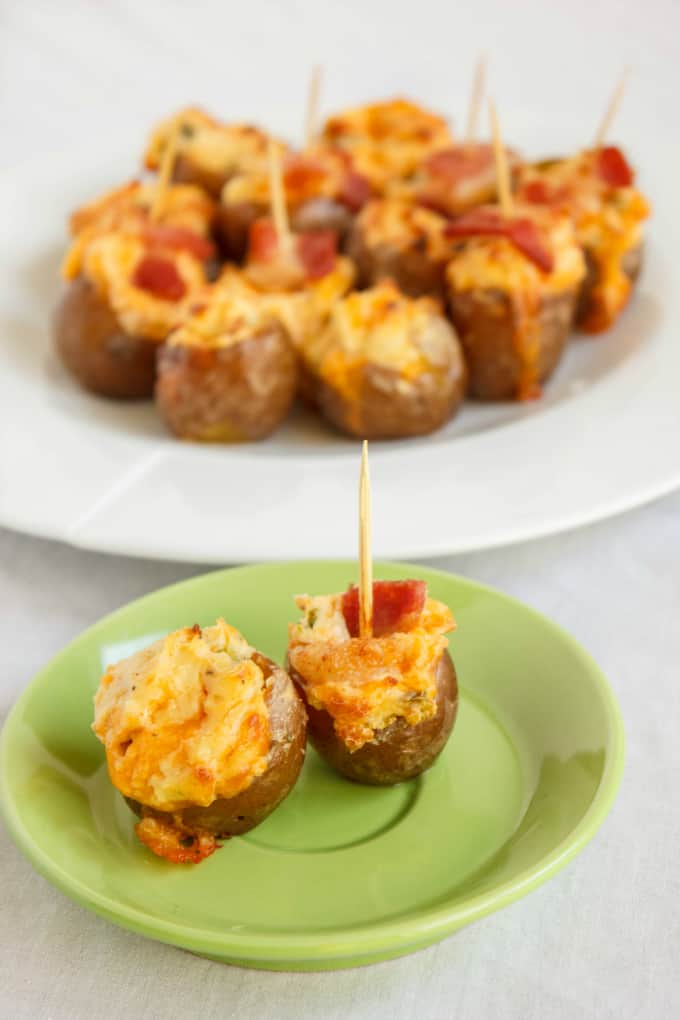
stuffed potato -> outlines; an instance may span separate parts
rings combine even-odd
[[[404,437],[429,433],[443,425],[456,411],[465,393],[467,377],[462,351],[454,329],[441,313],[438,303],[428,298],[411,299],[405,296],[389,281],[368,290],[354,292],[335,304],[325,328],[301,347],[302,368],[306,391],[333,425],[347,434],[364,438]]]
[[[428,598],[424,581],[373,582],[373,635],[358,637],[358,593],[355,587],[342,594],[323,596],[300,596],[295,600],[304,617],[289,628],[288,668],[307,705],[309,739],[320,755],[336,770],[353,781],[375,785],[391,785],[414,777],[430,767],[446,743],[455,722],[458,700],[456,673],[447,649],[446,633],[455,627],[451,613],[445,605]]]
[[[256,297],[229,295],[227,290],[216,287],[204,295],[179,328],[172,333],[159,353],[155,400],[166,423],[178,437],[200,441],[229,442],[260,439],[272,433],[287,415],[295,397],[297,380],[297,358],[290,338],[281,324]]]
[[[196,625],[175,632],[106,670],[96,694],[93,730],[105,747],[110,780],[140,818],[135,830],[140,840],[154,853],[174,863],[197,863],[218,848],[217,840],[244,833],[256,826],[286,797],[295,783],[304,761],[306,722],[303,704],[287,673],[252,648],[238,631],[219,619],[215,626],[202,629]]]
[[[452,223],[446,228],[451,239],[459,239],[459,245],[446,271],[450,312],[464,349],[470,377],[470,394],[483,400],[530,399],[539,395],[540,387],[556,367],[569,335],[579,293],[585,274],[585,263],[568,217],[530,207],[519,207],[514,218],[505,218],[498,207],[481,207]]]
[[[649,214],[649,206],[645,198],[634,186],[635,179],[633,171],[618,148],[608,146],[594,151],[585,151],[570,159],[550,160],[526,168],[522,176],[519,194],[527,202],[561,209],[572,217],[578,242],[583,248],[587,268],[576,311],[576,324],[586,332],[597,333],[610,327],[627,304],[641,268],[643,239],[643,221]]]

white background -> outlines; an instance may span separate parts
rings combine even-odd
[[[73,905],[33,873],[2,833],[0,850],[0,1018],[158,1017],[253,1018],[321,1017],[430,1018],[664,1018],[680,1013],[680,869],[680,739],[680,499],[676,496],[617,520],[557,538],[438,562],[516,594],[569,628],[599,660],[621,699],[630,744],[623,788],[612,815],[595,841],[566,871],[527,899],[410,958],[361,970],[317,975],[266,974],[223,967],[124,933]],[[309,67],[320,60],[325,66],[324,104],[329,108],[403,90],[463,120],[472,64],[480,47],[492,58],[492,81],[508,136],[533,116],[545,121],[546,144],[578,145],[559,134],[560,111],[582,111],[585,136],[591,133],[624,62],[633,64],[634,74],[616,134],[639,145],[676,134],[680,8],[677,3],[478,1],[474,3],[294,2],[187,3],[125,2],[4,2],[0,6],[0,167],[42,156],[49,175],[49,152],[109,148],[111,136],[143,139],[150,122],[190,100],[203,103],[225,117],[259,118],[267,110],[272,122],[294,134],[300,127]],[[0,702],[3,715],[32,674],[60,646],[103,613],[137,595],[195,572],[190,565],[151,564],[105,557],[0,532]]]

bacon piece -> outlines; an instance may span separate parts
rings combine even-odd
[[[215,245],[208,239],[187,228],[167,225],[149,223],[144,226],[142,233],[144,240],[151,246],[166,248],[175,251],[187,251],[198,259],[203,261],[215,257],[216,253]]]
[[[543,272],[551,272],[555,264],[552,255],[544,246],[538,229],[532,221],[524,218],[505,219],[497,209],[480,208],[464,215],[444,227],[444,235],[449,238],[463,238],[477,236],[494,236],[505,237],[524,255],[538,266]]]
[[[146,255],[137,264],[132,279],[134,285],[164,300],[177,301],[184,297],[186,290],[186,286],[175,265],[171,260],[158,256]]]
[[[344,178],[339,193],[338,198],[351,212],[358,212],[370,198],[372,194],[372,190],[368,181],[359,173],[351,169]]]
[[[249,233],[249,257],[256,261],[267,261],[275,256],[278,246],[278,240],[276,230],[272,220],[265,218],[259,218],[252,223]]]
[[[464,145],[438,151],[429,156],[424,165],[426,172],[445,181],[447,185],[454,186],[463,179],[477,176],[494,165],[492,148],[488,143],[468,146]]]
[[[613,187],[628,187],[634,184],[634,173],[620,149],[613,146],[608,146],[600,149],[597,154],[596,163],[597,173],[604,182]]]
[[[373,581],[373,635],[377,637],[385,634],[412,630],[417,624],[424,608],[427,592],[427,587],[425,581],[411,580],[401,581]],[[359,590],[357,586],[351,586],[343,595],[342,610],[349,633],[353,638],[359,635]]]
[[[321,230],[302,233],[297,237],[297,251],[308,278],[312,280],[317,280],[331,272],[334,268],[336,260],[336,235],[334,231],[328,230]]]

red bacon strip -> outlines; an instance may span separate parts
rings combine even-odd
[[[319,279],[331,272],[335,268],[337,239],[335,233],[330,230],[319,230],[300,234],[297,239],[297,252],[306,272],[308,279],[313,280]]]
[[[186,286],[175,265],[171,260],[158,256],[146,255],[137,264],[132,279],[134,285],[164,300],[177,301],[184,297],[186,290]]]
[[[425,170],[432,176],[440,178],[448,185],[453,187],[463,179],[476,176],[494,165],[493,148],[488,144],[464,145],[434,152],[426,161],[424,165]]]
[[[597,154],[596,167],[598,175],[609,185],[613,187],[628,187],[634,184],[634,173],[620,149],[613,146],[608,146],[600,149]]]
[[[391,633],[409,631],[417,625],[425,605],[427,587],[425,582],[416,580],[405,580],[401,581],[373,581],[373,635],[377,637]],[[357,586],[351,586],[343,595],[342,610],[349,633],[353,637],[359,636],[359,590]]]
[[[150,223],[144,226],[142,234],[144,240],[151,246],[166,248],[175,251],[186,251],[202,261],[212,258],[216,255],[215,245],[208,239],[187,228]]]
[[[258,261],[267,261],[275,256],[278,248],[278,239],[274,224],[269,218],[259,218],[252,223],[249,232],[249,258]]]
[[[552,254],[545,248],[537,227],[531,220],[523,218],[508,219],[503,217],[497,209],[479,208],[468,213],[448,224],[444,229],[445,236],[452,239],[479,236],[497,236],[506,238],[525,256],[545,272],[551,272],[554,265]]]

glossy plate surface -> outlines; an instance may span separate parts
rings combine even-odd
[[[217,564],[327,555],[329,526],[335,535],[334,555],[352,556],[357,444],[328,430],[310,414],[297,413],[271,440],[237,447],[203,447],[169,438],[151,404],[122,405],[83,394],[58,363],[51,349],[48,320],[59,293],[58,266],[66,241],[65,218],[79,203],[135,173],[143,141],[127,139],[123,155],[73,153],[36,164],[1,175],[0,216],[7,243],[0,250],[0,523],[20,530],[110,552]],[[375,516],[376,555],[395,558],[433,556],[526,539],[602,518],[656,497],[680,484],[680,353],[676,325],[680,318],[680,286],[674,229],[678,204],[677,151],[655,133],[647,144],[644,125],[630,125],[626,140],[657,213],[650,222],[644,273],[633,302],[615,329],[596,339],[574,337],[542,400],[528,404],[466,405],[450,425],[429,438],[372,445],[372,470],[376,485]],[[529,156],[571,150],[582,144],[583,116],[544,118],[539,112],[504,114],[519,148]],[[428,494],[428,528],[416,530],[408,524],[421,518],[422,493]]]
[[[16,842],[36,868],[70,897],[121,925],[148,936],[228,962],[277,969],[317,969],[350,966],[404,954],[431,943],[524,894],[562,867],[593,835],[613,802],[623,769],[624,741],[619,709],[606,682],[588,655],[564,631],[516,601],[465,579],[417,567],[377,564],[376,577],[422,576],[432,595],[451,605],[459,625],[450,643],[462,690],[458,721],[445,751],[430,772],[412,782],[387,789],[360,787],[335,776],[310,750],[299,784],[279,809],[250,835],[232,840],[198,867],[174,866],[155,858],[135,840],[132,814],[108,781],[102,748],[90,730],[93,695],[104,667],[173,628],[223,615],[264,652],[281,661],[285,650],[287,622],[297,617],[290,593],[341,591],[356,574],[356,564],[335,561],[264,565],[218,572],[156,592],[103,619],[59,654],[33,681],[11,713],[3,733],[0,764],[3,810]]]

